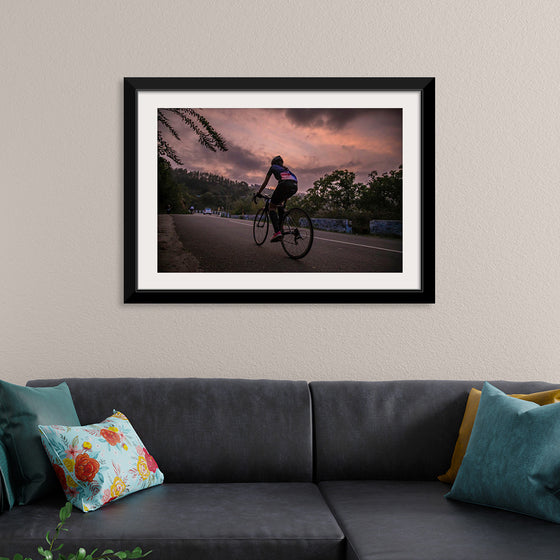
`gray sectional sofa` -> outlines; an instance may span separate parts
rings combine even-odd
[[[132,378],[95,379],[30,380],[28,386],[51,386],[67,381],[81,424],[97,423],[116,409],[126,414],[165,476],[164,484],[134,494],[86,514],[74,509],[64,542],[70,552],[73,542],[89,549],[108,546],[126,550],[140,545],[155,560],[409,560],[534,559],[557,558],[560,547],[560,528],[556,524],[505,511],[446,500],[449,487],[435,479],[448,468],[469,391],[483,383],[463,381],[318,382],[257,380]],[[33,556],[46,531],[53,528],[65,499],[62,492],[26,506],[20,506],[0,516],[0,556],[10,556],[17,552]],[[547,383],[491,382],[508,393],[527,393],[555,388]]]

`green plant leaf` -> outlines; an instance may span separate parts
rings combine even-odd
[[[47,560],[53,560],[53,555],[51,551],[49,550],[45,550],[41,547],[38,547],[38,551],[41,556]],[[15,556],[14,559],[15,560],[16,560]],[[23,560],[23,559],[24,558],[20,559]]]
[[[127,557],[128,556],[126,552],[118,551],[120,552],[115,552],[114,555],[115,556],[122,560],[126,559]]]
[[[73,507],[71,502],[67,502],[64,507],[66,512],[66,519],[67,519],[71,516],[72,508]]]
[[[66,502],[65,506],[62,507],[59,514],[60,520],[63,524],[70,517],[72,509],[72,505],[70,502]]]
[[[110,549],[108,549],[104,551],[101,555],[102,556],[104,556],[114,554],[114,551]]]
[[[20,554],[18,553],[14,555],[13,560],[23,560],[23,556]]]

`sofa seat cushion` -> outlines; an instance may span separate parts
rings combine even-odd
[[[344,558],[345,542],[342,532],[325,502],[317,486],[311,483],[254,483],[190,484],[177,483],[158,486],[129,496],[96,511],[84,514],[75,508],[66,526],[69,530],[64,536],[63,554],[74,552],[76,545],[85,547],[89,553],[93,548],[131,549],[139,545],[144,551],[153,550],[149,557],[153,560],[249,560],[253,558],[313,560],[335,560]],[[51,500],[13,509],[0,517],[0,556],[11,556],[17,552],[36,557],[36,547],[44,544],[44,536],[47,530],[53,530],[57,522],[58,509],[64,504]]]
[[[348,540],[348,560],[471,560],[475,558],[490,558],[494,560],[535,560],[557,559],[560,548],[560,532],[556,524],[511,512],[448,500],[443,497],[450,487],[439,482],[417,481],[337,481],[320,483],[320,488]]]

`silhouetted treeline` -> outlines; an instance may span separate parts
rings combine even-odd
[[[251,198],[257,187],[242,181],[235,181],[219,175],[200,171],[189,171],[181,168],[173,169],[167,161],[160,157],[158,161],[158,211],[163,213],[170,204],[172,213],[183,213],[188,212],[192,205],[197,211],[209,207],[215,210],[221,210],[235,214],[244,212],[249,213],[251,209]]]
[[[305,192],[300,188],[300,192],[288,201],[288,207],[296,205],[303,207],[313,217],[345,218],[352,220],[354,231],[369,231],[369,221],[373,219],[402,219],[402,167],[379,175],[376,170],[371,172],[366,183],[355,182],[355,172],[337,169],[315,181],[312,187]],[[165,159],[159,157],[158,190],[158,212],[165,212],[169,204],[173,213],[188,213],[190,206],[199,211],[209,207],[214,211],[221,210],[233,214],[254,213],[256,207],[252,203],[252,196],[258,189],[259,185],[251,185],[242,181],[235,181],[219,175],[204,172],[173,169]]]

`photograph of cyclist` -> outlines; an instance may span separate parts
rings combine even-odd
[[[195,271],[205,273],[299,273],[303,274],[358,273],[403,273],[403,267],[403,147],[403,109],[398,107],[195,107],[158,108],[158,237],[158,255],[172,252],[171,240],[176,241],[177,266],[158,265],[158,272]],[[163,231],[169,231],[172,239],[163,238]],[[207,281],[220,282],[217,277],[209,276]]]
[[[269,214],[273,226],[274,232],[270,242],[277,242],[281,240],[282,236],[280,225],[282,221],[285,207],[285,202],[298,191],[297,176],[285,166],[282,157],[279,155],[272,159],[271,164],[264,181],[259,190],[253,197],[253,202],[256,203],[256,199],[267,186],[270,179],[273,175],[278,182],[277,186],[271,197]]]

